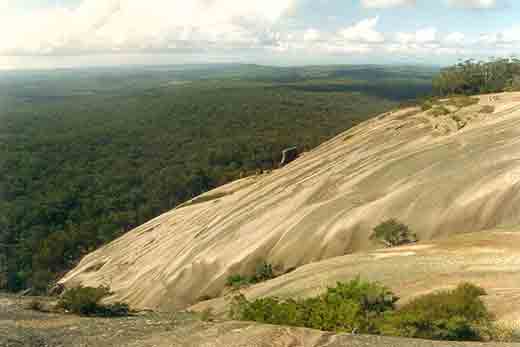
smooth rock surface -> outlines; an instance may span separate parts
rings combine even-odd
[[[134,307],[166,310],[185,307],[198,301],[203,296],[218,296],[224,288],[229,274],[250,274],[261,260],[267,260],[279,272],[308,263],[379,247],[369,239],[373,227],[388,218],[396,218],[409,225],[421,240],[518,224],[520,218],[520,94],[510,93],[496,97],[482,96],[480,103],[457,111],[449,115],[436,117],[417,108],[410,108],[381,115],[357,126],[301,156],[293,162],[269,174],[246,178],[211,191],[139,227],[87,256],[60,281],[67,286],[82,284],[91,286],[108,285],[115,293],[113,300],[124,300]],[[495,113],[481,113],[482,105],[495,104]]]

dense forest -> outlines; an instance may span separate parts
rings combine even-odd
[[[277,167],[282,149],[293,145],[305,151],[374,115],[431,92],[431,81],[435,70],[417,67],[348,66],[289,68],[274,68],[249,65],[199,66],[9,73],[0,76],[0,271],[3,263],[5,278],[0,278],[0,289],[19,290],[29,287],[43,292],[49,283],[73,265],[81,256],[146,221],[205,191],[257,170]]]
[[[433,80],[433,90],[435,94],[440,96],[453,95],[472,95],[507,91],[520,90],[520,59],[514,58],[500,58],[487,61],[482,61],[468,60],[442,70]]]

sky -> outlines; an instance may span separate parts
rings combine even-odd
[[[445,65],[469,58],[482,59],[515,55],[520,52],[520,1],[516,0],[0,0],[0,70],[21,69],[40,69],[74,67],[234,62],[273,65],[348,64],[412,64]]]

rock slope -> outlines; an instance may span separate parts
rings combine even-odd
[[[414,107],[387,113],[359,125],[325,143],[286,166],[267,174],[246,178],[211,191],[139,227],[87,256],[60,281],[66,286],[83,285],[109,285],[115,293],[113,300],[125,300],[135,307],[162,310],[187,307],[205,296],[220,295],[229,274],[250,273],[261,260],[267,260],[280,272],[309,263],[377,247],[369,238],[373,227],[386,218],[397,218],[408,224],[423,241],[450,235],[518,224],[520,218],[520,93],[481,96],[479,104],[460,109],[452,108],[450,114],[437,116]],[[495,112],[491,113],[482,106],[492,104]]]
[[[310,297],[320,294],[329,286],[334,286],[339,281],[346,282],[359,275],[362,279],[383,283],[394,291],[401,299],[397,305],[401,305],[415,296],[439,290],[452,289],[462,282],[469,282],[477,284],[485,289],[487,294],[483,299],[496,318],[507,326],[518,329],[520,320],[520,253],[520,226],[510,229],[499,229],[488,231],[462,234],[433,241],[422,242],[418,244],[388,249],[381,249],[337,257],[306,265],[280,277],[239,290],[250,300],[261,297],[272,296],[283,298]],[[215,314],[224,316],[229,310],[229,298],[237,293],[232,291],[227,296],[201,302],[191,307],[190,310],[202,312],[210,307]]]

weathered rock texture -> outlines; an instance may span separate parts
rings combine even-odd
[[[135,307],[165,310],[194,303],[202,296],[219,295],[230,274],[251,272],[262,258],[282,270],[320,260],[376,247],[369,238],[372,228],[383,220],[392,217],[404,222],[424,240],[455,234],[517,224],[520,220],[520,94],[503,94],[497,97],[482,96],[480,103],[440,117],[412,108],[384,114],[345,132],[271,174],[242,179],[207,193],[190,202],[143,225],[84,258],[79,265],[61,280],[66,285],[109,285],[115,293],[114,300],[125,300]],[[495,112],[490,114],[480,112],[483,104],[495,104]]]
[[[415,296],[439,290],[451,289],[463,282],[474,283],[484,288],[487,294],[483,299],[496,318],[508,325],[518,329],[520,318],[520,258],[520,226],[509,229],[497,229],[489,231],[461,234],[433,241],[428,241],[413,245],[362,252],[329,259],[305,265],[289,273],[269,281],[241,289],[241,293],[251,300],[261,297],[272,296],[283,298],[310,297],[321,294],[330,286],[335,286],[338,281],[346,282],[356,277],[385,284],[401,298],[397,305],[403,304]],[[237,292],[231,292],[227,296],[198,303],[189,310],[202,311],[211,308],[213,313],[225,316],[229,309],[229,300]]]

